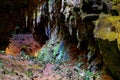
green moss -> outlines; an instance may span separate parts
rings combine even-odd
[[[0,60],[0,68],[3,67],[3,64]]]
[[[53,51],[53,54],[55,57],[58,53],[58,50],[60,46],[58,43],[53,49],[54,53]]]
[[[32,77],[33,75],[32,71],[31,70],[27,70],[25,74],[29,77]]]

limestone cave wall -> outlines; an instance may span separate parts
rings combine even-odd
[[[78,58],[77,56],[82,54],[80,53],[83,52],[85,53],[81,56],[84,56],[84,62],[87,62],[86,66],[88,66],[88,69],[93,70],[93,66],[97,66],[96,70],[104,64],[104,62],[106,66],[108,62],[106,58],[102,53],[106,54],[110,53],[103,52],[105,51],[102,47],[101,42],[97,41],[97,39],[101,39],[102,38],[103,40],[108,39],[113,40],[117,39],[118,43],[119,43],[119,37],[118,38],[119,32],[119,23],[120,19],[118,18],[119,16],[120,10],[119,1],[115,0],[104,0],[106,1],[101,0],[99,1],[95,0],[89,1],[91,0],[18,0],[5,0],[0,2],[0,49],[5,49],[9,43],[9,39],[12,35],[17,34],[24,34],[29,33],[33,34],[34,39],[41,44],[47,44],[43,46],[43,51],[45,46],[47,46],[47,50],[50,46],[51,47],[53,48],[47,51],[51,53],[55,53],[53,55],[55,56],[60,54],[61,52],[64,53],[70,53],[71,57],[71,59]],[[116,74],[119,75],[119,72],[115,73],[116,69],[114,71],[115,66],[112,67],[114,68],[108,67],[111,65],[107,65],[108,69],[114,69],[110,72],[115,75]],[[59,54],[56,54],[56,48],[54,48],[53,47],[58,45],[53,45],[55,44],[59,44],[60,49],[62,49],[62,51],[58,49],[57,50]],[[108,21],[108,22],[102,24],[100,23],[105,22],[100,19],[104,19],[106,17],[110,17]],[[112,31],[112,33],[109,35],[104,35],[101,30],[107,34],[105,30]],[[113,25],[111,28],[111,24],[115,24],[110,22],[109,21],[118,21],[117,25]],[[62,57],[63,56],[58,56],[55,58],[59,61]],[[120,44],[116,45],[112,45],[119,48],[119,45]],[[114,35],[112,38],[109,36]],[[119,56],[118,58],[116,57],[117,60],[119,60]],[[114,15],[116,17],[113,19]],[[118,52],[120,51],[116,52],[114,53],[120,53]],[[106,44],[108,42],[106,41],[105,41]],[[92,60],[96,60],[95,62]],[[112,62],[110,63],[114,63],[114,61]],[[66,47],[65,49],[63,48]],[[117,67],[119,66],[118,64]]]

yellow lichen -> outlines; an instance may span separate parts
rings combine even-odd
[[[117,41],[119,49],[120,49],[120,16],[108,16],[106,17],[101,17],[97,22],[97,27],[96,25],[97,29],[96,27],[94,31],[95,37],[95,38],[99,38],[104,40],[108,39],[110,41],[115,41],[113,40],[117,39]],[[112,28],[115,28],[113,31]]]
[[[120,14],[120,0],[113,0],[113,4],[112,9],[114,9],[118,11]]]

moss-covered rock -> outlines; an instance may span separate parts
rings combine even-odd
[[[103,16],[99,18],[96,24],[97,24],[96,28],[94,30],[94,35],[95,33],[94,37],[97,38],[99,38],[104,40],[108,39],[110,41],[115,41],[113,40],[117,39],[117,43],[119,48],[120,48],[119,43],[120,45],[120,25],[119,27],[120,24],[119,19],[120,21],[120,17],[116,16],[106,15],[101,15]]]
[[[120,68],[119,70],[120,64],[120,50],[119,52],[120,46],[119,47],[120,41],[120,26],[119,28],[120,21],[119,23],[120,17],[116,16],[106,15],[102,15],[102,18],[100,15],[100,17],[97,24],[96,28],[94,30],[95,37],[96,37],[98,42],[102,57],[104,62],[111,74],[114,79],[115,77],[115,80],[119,80],[120,78]]]

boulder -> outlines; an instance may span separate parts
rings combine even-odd
[[[98,39],[98,41],[101,52],[102,57],[104,62],[107,67],[110,74],[114,79],[115,77],[115,80],[119,80],[120,78],[120,68],[119,70],[120,66],[120,52],[117,46],[117,41],[116,40],[114,41],[110,41],[106,40]]]

